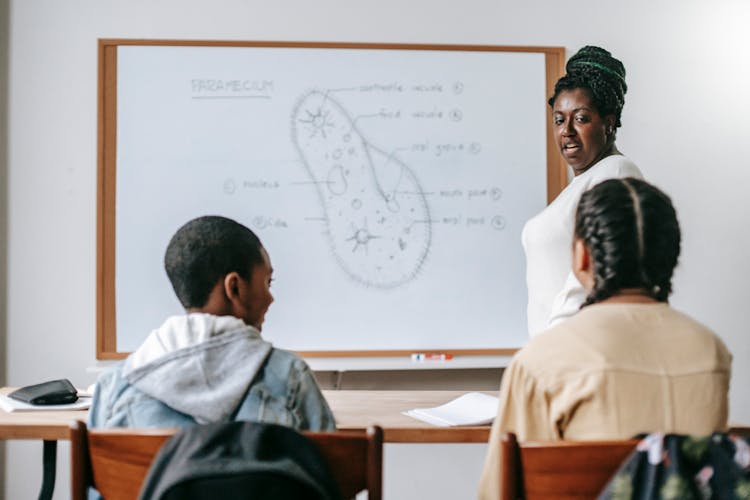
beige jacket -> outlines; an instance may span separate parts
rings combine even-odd
[[[493,425],[479,491],[480,499],[498,499],[500,494],[500,437],[503,432],[514,432],[520,441],[569,439],[574,440],[622,439],[646,432],[669,432],[702,435],[718,430],[725,430],[727,423],[731,356],[722,341],[710,330],[696,321],[664,304],[638,304],[608,303],[589,306],[572,317],[534,338],[517,353],[502,377],[498,415]]]

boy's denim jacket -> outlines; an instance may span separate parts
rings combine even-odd
[[[277,423],[301,430],[326,431],[335,430],[335,420],[307,364],[293,353],[275,348],[260,340],[259,333],[253,328],[233,323],[224,331],[208,333],[208,337],[178,348],[168,347],[166,352],[135,368],[133,357],[137,362],[139,350],[124,362],[117,364],[102,375],[97,382],[88,421],[89,427],[182,427],[215,421],[246,420]],[[181,336],[187,317],[173,317],[162,328]],[[214,328],[217,317],[191,315],[187,319],[188,325],[209,321],[209,329]],[[157,344],[164,349],[164,338],[159,338]]]

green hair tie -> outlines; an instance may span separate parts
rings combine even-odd
[[[573,66],[584,65],[591,66],[601,70],[612,75],[616,77],[624,83],[625,83],[624,77],[617,72],[601,64],[591,61],[577,61],[573,63]]]

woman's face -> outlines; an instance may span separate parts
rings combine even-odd
[[[613,136],[614,116],[601,117],[592,102],[588,91],[577,87],[577,89],[561,91],[554,102],[552,113],[553,130],[561,154],[574,171],[575,175],[581,174],[598,161],[609,154],[613,143]]]

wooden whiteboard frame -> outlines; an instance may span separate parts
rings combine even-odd
[[[546,95],[552,95],[556,81],[564,74],[565,56],[565,47],[410,44],[303,42],[157,40],[142,39],[99,39],[98,44],[98,121],[97,160],[98,164],[97,193],[97,286],[96,353],[97,359],[122,359],[129,353],[117,351],[115,283],[116,213],[117,63],[117,49],[121,46],[166,46],[245,47],[403,50],[440,51],[509,52],[541,53],[545,55]],[[560,155],[554,141],[552,130],[551,115],[546,115],[547,151],[547,198],[550,203],[567,184],[567,166]],[[354,351],[325,351],[299,352],[302,356],[317,357],[337,356],[346,357],[408,356],[415,350],[358,350]],[[513,354],[517,348],[503,349],[463,349],[450,350],[453,355],[486,355],[491,354],[506,355]],[[430,349],[417,349],[424,352]]]

